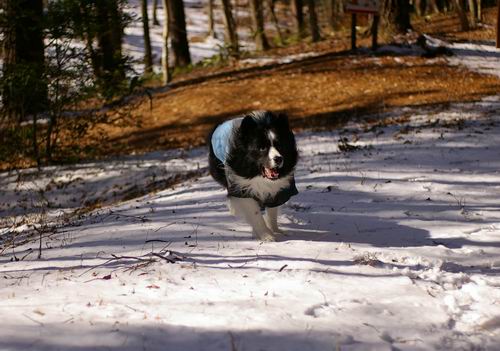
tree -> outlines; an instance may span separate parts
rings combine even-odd
[[[110,99],[123,89],[125,80],[126,60],[122,53],[123,30],[128,19],[124,13],[122,8],[125,0],[89,0],[87,1],[75,0],[70,2],[76,7],[74,18],[76,34],[84,40],[92,65],[93,71],[103,96]]]
[[[341,22],[344,15],[344,6],[342,0],[324,0],[324,3],[328,20],[330,26],[333,31],[341,29]]]
[[[156,26],[160,25],[159,21],[158,20],[157,16],[158,0],[153,0],[153,10],[152,8],[153,16],[153,25]]]
[[[144,55],[145,73],[151,73],[153,65],[152,52],[150,37],[149,23],[148,14],[148,0],[141,0],[142,20],[143,27],[144,47]]]
[[[2,31],[4,35],[3,46],[3,58],[2,101],[7,114],[19,118],[44,111],[47,106],[48,99],[47,94],[47,83],[44,76],[45,54],[43,28],[43,0],[3,0],[1,4],[3,12],[2,25]]]
[[[465,31],[469,30],[470,28],[469,20],[468,20],[465,8],[465,1],[463,0],[455,0],[456,10],[458,14],[462,30]]]
[[[208,7],[207,11],[208,17],[208,35],[214,37],[215,39],[216,35],[215,30],[214,11],[214,0],[208,0]]]
[[[252,16],[254,33],[255,41],[257,50],[269,50],[269,44],[265,35],[264,28],[264,23],[263,4],[261,0],[250,0],[250,4]]]
[[[191,64],[191,60],[188,40],[187,35],[186,24],[183,0],[169,0],[167,3],[168,7],[169,27],[170,38],[175,60],[175,67],[184,67]]]
[[[316,0],[307,0],[307,4],[309,13],[309,20],[312,39],[313,42],[316,42],[320,40],[320,35],[317,16],[316,10],[315,3]]]
[[[224,14],[225,32],[225,37],[226,45],[228,45],[230,55],[235,56],[239,56],[239,47],[237,31],[236,24],[232,12],[232,6],[230,0],[222,0],[223,10]]]
[[[303,2],[302,0],[292,0],[291,2],[292,8],[292,12],[294,13],[296,28],[299,38],[301,38],[304,36],[305,28],[304,23]]]
[[[171,77],[169,63],[169,38],[170,18],[168,8],[168,3],[167,5],[168,0],[162,0],[163,2],[164,19],[163,30],[163,39],[162,62],[162,68],[163,84],[166,85],[171,81]]]
[[[412,27],[410,21],[410,5],[409,0],[384,0],[382,4],[382,23],[386,33],[390,35],[401,34],[407,33]]]
[[[277,32],[278,36],[279,45],[283,45],[284,42],[283,35],[280,28],[276,14],[275,8],[275,4],[276,0],[268,0],[268,3],[272,21]]]

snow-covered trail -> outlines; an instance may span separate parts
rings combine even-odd
[[[36,241],[0,256],[0,314],[4,319],[0,333],[0,350],[84,350],[105,349],[128,350],[384,350],[475,349],[496,350],[500,344],[500,172],[500,100],[493,98],[478,103],[453,105],[444,111],[402,109],[393,116],[408,116],[407,122],[392,126],[354,125],[340,132],[306,133],[298,137],[301,159],[296,178],[300,192],[284,209],[280,220],[289,234],[273,244],[251,240],[248,225],[230,216],[225,206],[225,194],[207,175],[161,192],[97,211],[44,240],[43,259],[36,260]],[[154,263],[136,260],[149,253],[162,253],[165,247],[175,264],[161,259]],[[359,149],[345,153],[339,152],[339,139],[346,138]],[[11,262],[14,256],[25,259]]]

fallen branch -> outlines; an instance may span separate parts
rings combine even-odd
[[[108,259],[104,262],[88,269],[79,275],[80,277],[93,270],[107,265],[112,262],[116,261],[125,260],[130,260],[139,262],[142,265],[148,265],[163,260],[169,263],[175,263],[184,260],[185,257],[172,251],[163,249],[159,252],[152,251],[146,254],[139,256],[135,256],[121,255],[111,254],[112,257]]]

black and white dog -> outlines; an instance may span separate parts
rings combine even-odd
[[[261,240],[268,241],[274,240],[274,235],[281,233],[277,225],[278,208],[298,192],[295,185],[294,170],[297,162],[298,154],[294,135],[290,129],[287,116],[266,111],[256,111],[244,116],[229,120],[217,126],[209,136],[209,143],[210,147],[209,160],[210,172],[214,179],[227,189],[230,209],[232,214],[244,217],[252,227],[254,236]],[[261,214],[265,208],[265,217]]]

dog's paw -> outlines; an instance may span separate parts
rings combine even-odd
[[[265,232],[259,232],[254,233],[254,236],[258,239],[262,241],[268,242],[272,242],[276,240],[272,232],[271,231],[267,231]]]
[[[271,229],[274,234],[274,235],[287,236],[287,231],[281,229],[276,227],[277,228],[271,228]]]

